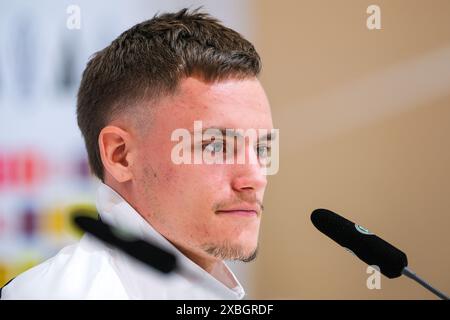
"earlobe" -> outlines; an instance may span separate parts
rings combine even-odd
[[[118,182],[126,182],[132,178],[131,165],[131,138],[129,133],[119,127],[113,126],[107,126],[102,129],[99,135],[98,142],[101,159],[105,170]]]

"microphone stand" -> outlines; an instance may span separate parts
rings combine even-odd
[[[415,281],[434,294],[440,298],[444,300],[449,300],[449,297],[445,294],[432,286],[423,279],[416,275],[417,274],[407,267],[406,267],[402,270],[402,274],[411,279]]]

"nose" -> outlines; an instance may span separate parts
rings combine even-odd
[[[247,193],[258,193],[264,190],[267,184],[267,177],[264,173],[264,167],[263,169],[258,161],[257,153],[252,148],[246,148],[246,159],[245,163],[241,164],[233,164],[233,173],[232,187],[236,192]]]

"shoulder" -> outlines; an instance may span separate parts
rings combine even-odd
[[[126,295],[119,278],[115,270],[110,248],[97,241],[89,236],[85,235],[78,243],[66,247],[53,257],[21,274],[2,289],[2,299],[95,299],[103,297],[108,297],[108,299],[125,299]]]

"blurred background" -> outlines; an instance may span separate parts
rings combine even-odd
[[[310,222],[310,213],[316,208],[329,208],[368,228],[407,253],[411,268],[444,292],[450,293],[450,3],[446,0],[399,0],[373,1],[360,0],[200,1],[61,1],[51,0],[11,2],[0,0],[0,286],[19,273],[52,256],[63,246],[77,241],[81,234],[71,225],[71,212],[78,208],[91,208],[94,204],[97,181],[90,177],[86,154],[75,116],[76,94],[83,69],[90,55],[106,46],[123,31],[157,13],[201,6],[254,43],[263,60],[262,82],[271,102],[275,127],[280,129],[280,169],[277,175],[269,177],[258,258],[250,264],[231,263],[251,299],[434,299],[432,295],[410,280],[381,278],[381,288],[370,290],[367,286],[367,266],[317,231]],[[368,28],[367,21],[373,14],[366,11],[371,4],[380,7],[381,30]],[[71,19],[78,13],[81,19],[79,25]]]

